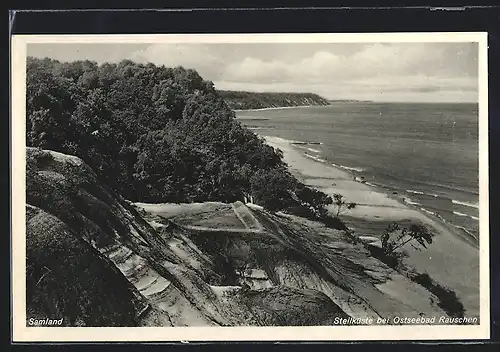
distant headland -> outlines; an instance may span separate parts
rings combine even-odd
[[[319,106],[330,105],[330,100],[313,93],[291,93],[287,92],[273,93],[264,92],[228,91],[223,90],[218,92],[232,110],[240,110],[261,109],[287,107],[302,106]]]

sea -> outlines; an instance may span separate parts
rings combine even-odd
[[[236,111],[236,117],[241,123],[261,135],[278,137],[296,142],[295,146],[319,162],[328,163],[351,172],[356,177],[363,178],[366,183],[390,192],[404,193],[407,202],[439,217],[443,220],[470,233],[477,238],[479,233],[479,156],[478,145],[479,125],[478,104],[470,103],[386,103],[364,102],[338,102],[328,106],[301,107],[293,108]]]

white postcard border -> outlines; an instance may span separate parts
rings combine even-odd
[[[488,107],[487,32],[426,32],[420,33],[292,34],[192,34],[118,35],[14,35],[11,39],[11,126],[12,234],[12,306],[13,342],[130,341],[319,341],[414,340],[449,340],[486,339],[490,338],[489,248],[488,139]],[[26,186],[25,173],[26,65],[26,47],[29,43],[203,43],[357,43],[421,42],[477,42],[479,46],[479,151],[480,229],[480,324],[459,326],[406,326],[341,326],[307,327],[165,327],[158,328],[142,327],[135,328],[93,327],[26,327],[26,273],[25,202]]]

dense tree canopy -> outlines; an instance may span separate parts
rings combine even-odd
[[[280,152],[265,144],[263,140],[235,120],[233,111],[210,82],[203,80],[196,71],[180,67],[172,68],[150,64],[140,64],[125,60],[117,64],[82,61],[63,63],[55,60],[29,58],[27,70],[27,145],[78,155],[95,170],[105,184],[132,201],[160,202],[228,201],[243,200],[244,196],[251,195],[271,210],[280,210],[298,206],[317,208],[332,202],[326,195],[310,190],[290,175]]]

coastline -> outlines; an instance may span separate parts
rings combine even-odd
[[[311,155],[307,155],[292,144],[295,142],[276,137],[260,135],[268,145],[283,151],[284,160],[289,166],[291,172],[304,183],[328,194],[340,193],[350,202],[355,202],[359,205],[354,209],[340,216],[346,223],[359,236],[368,236],[380,238],[384,228],[391,222],[397,222],[403,224],[418,222],[432,227],[436,235],[433,242],[427,250],[419,251],[409,246],[405,249],[409,255],[404,261],[422,273],[426,272],[437,281],[455,291],[464,305],[468,315],[479,313],[479,253],[477,244],[463,232],[437,215],[429,213],[417,206],[405,202],[404,195],[395,195],[377,186],[360,182],[355,179],[355,175],[349,170],[325,162]],[[334,212],[333,205],[329,210]]]
[[[319,105],[299,105],[295,106],[275,107],[262,108],[252,109],[233,109],[234,112],[257,111],[277,110],[296,108],[307,108],[321,106],[328,106],[332,104],[327,105],[323,105],[317,104]]]

